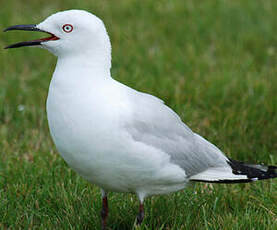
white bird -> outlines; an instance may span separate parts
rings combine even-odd
[[[137,220],[140,225],[144,217],[143,202],[147,196],[172,192],[183,189],[189,181],[197,181],[217,183],[226,183],[249,182],[257,180],[277,177],[276,166],[250,165],[229,159],[215,146],[194,132],[182,122],[178,115],[159,99],[151,95],[137,91],[114,80],[110,75],[111,61],[111,44],[103,22],[93,14],[82,10],[68,10],[51,15],[38,25],[20,25],[8,27],[5,31],[16,30],[42,31],[52,35],[49,37],[11,45],[5,48],[13,48],[25,46],[40,46],[50,51],[58,57],[57,64],[50,85],[47,101],[47,115],[51,135],[59,152],[69,166],[90,182],[100,187],[102,191],[103,206],[101,214],[102,218],[102,229],[105,229],[108,212],[107,192],[111,191],[120,192],[131,192],[137,194],[140,204]]]

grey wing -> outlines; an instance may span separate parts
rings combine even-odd
[[[163,103],[163,101],[151,95],[135,91],[132,92],[133,97],[129,98],[134,101],[130,102],[132,109],[132,120],[126,124],[126,129],[135,141],[139,141],[159,149],[171,156],[171,161],[178,165],[185,170],[188,177],[199,173],[211,167],[227,166],[226,160],[228,160],[221,151],[215,146],[197,134],[191,131],[191,129],[183,123],[177,114]]]

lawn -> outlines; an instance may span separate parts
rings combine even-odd
[[[104,0],[87,1],[59,0],[52,1],[34,0],[27,1],[10,0],[0,3],[0,29],[17,24],[32,24],[37,23],[56,11],[74,8],[85,9],[102,18],[106,25],[113,47],[113,61],[112,74],[114,78],[138,90],[153,94],[161,98],[180,115],[183,121],[195,131],[216,145],[231,158],[254,163],[277,164],[277,22],[276,18],[277,0],[254,1],[250,0],[233,1],[221,0],[201,1],[161,0],[157,1],[121,0],[112,1]],[[2,47],[15,42],[37,38],[38,33],[17,32],[1,33],[0,40],[0,229],[100,229],[99,213],[101,208],[100,191],[98,187],[91,185],[70,169],[59,155],[49,135],[45,110],[45,103],[50,79],[55,66],[56,58],[45,50],[30,47],[3,51]],[[138,201],[134,195],[113,193],[109,194],[110,214],[108,222],[109,229],[222,229],[277,229],[277,179],[247,184],[223,185],[195,184],[182,191],[173,194],[148,198],[145,203],[146,214],[144,224],[139,228],[134,223],[138,208]]]

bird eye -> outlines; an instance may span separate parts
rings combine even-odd
[[[73,26],[69,24],[65,24],[65,26],[64,24],[62,28],[64,32],[69,33],[73,30]]]

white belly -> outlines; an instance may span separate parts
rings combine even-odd
[[[47,101],[47,114],[50,131],[55,144],[61,155],[68,164],[84,178],[93,183],[108,191],[133,192],[142,192],[149,195],[169,192],[178,190],[184,188],[186,180],[185,172],[177,166],[170,163],[169,157],[165,154],[156,149],[150,147],[133,141],[127,132],[121,132],[122,128],[118,118],[125,115],[121,113],[122,109],[119,104],[112,108],[107,99],[100,102],[101,95],[96,98],[92,98],[83,91],[74,94],[70,92],[65,93],[51,85]]]

